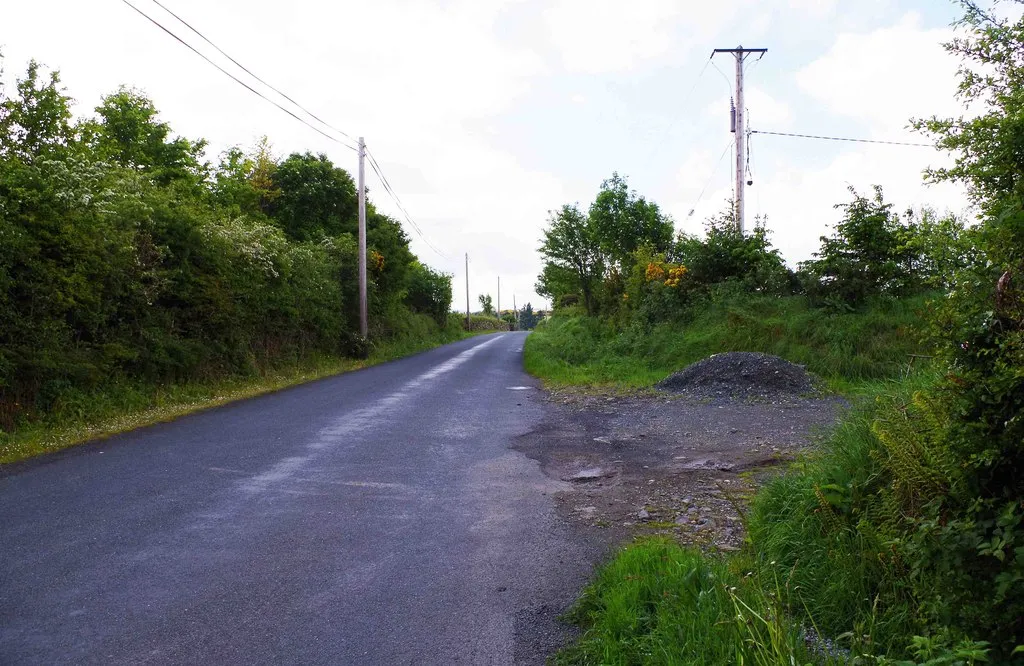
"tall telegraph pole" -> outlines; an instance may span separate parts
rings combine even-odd
[[[469,271],[468,267],[469,263],[467,252],[465,256],[466,278],[466,325],[467,331],[471,329],[470,304],[469,279]]]
[[[744,190],[746,184],[745,175],[745,113],[743,67],[746,56],[751,53],[759,53],[761,58],[768,50],[764,48],[746,49],[740,46],[732,49],[714,49],[712,55],[719,53],[730,53],[734,55],[736,64],[736,93],[734,114],[734,124],[732,130],[735,134],[736,156],[735,191],[736,189],[735,215],[738,228],[741,234],[744,232],[744,205],[745,201]]]
[[[359,136],[358,143],[358,255],[359,289],[360,333],[363,338],[368,337],[367,273],[366,238],[366,201],[364,163],[366,151],[364,138]]]

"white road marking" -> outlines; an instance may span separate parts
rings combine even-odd
[[[365,407],[349,412],[318,432],[316,437],[307,447],[307,452],[303,455],[289,457],[279,461],[263,472],[241,483],[242,491],[249,495],[260,493],[272,484],[278,484],[290,480],[309,464],[317,453],[337,446],[354,433],[372,427],[381,421],[385,413],[392,410],[425,384],[461,366],[482,350],[505,336],[498,335],[474,346],[407,382],[398,390]]]

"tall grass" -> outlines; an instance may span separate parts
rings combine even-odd
[[[831,663],[828,654],[810,655],[802,627],[790,621],[780,609],[777,578],[766,583],[742,567],[738,559],[731,561],[710,557],[663,539],[642,540],[624,548],[615,559],[605,565],[566,618],[584,629],[579,641],[559,652],[551,661],[558,665],[621,664],[669,665],[804,664],[814,659],[819,663]]]
[[[675,371],[712,354],[728,351],[756,351],[774,354],[803,365],[841,391],[866,381],[899,376],[922,349],[916,330],[929,297],[874,301],[862,311],[838,314],[809,306],[804,296],[768,297],[747,295],[709,301],[688,324],[664,323],[647,327],[635,323],[622,331],[613,323],[571,314],[554,317],[539,327],[526,343],[526,369],[533,374],[559,384],[615,384],[628,387],[650,386]]]
[[[786,599],[790,613],[814,622],[826,635],[855,637],[863,647],[884,654],[903,652],[919,627],[916,623],[914,593],[904,566],[895,554],[887,524],[899,520],[899,515],[888,515],[877,490],[889,482],[888,470],[878,454],[880,447],[873,426],[880,408],[894,396],[908,396],[935,381],[933,376],[924,371],[899,382],[877,382],[823,442],[819,449],[767,483],[754,498],[746,520],[751,547],[761,568],[770,564],[789,570],[792,592]]]

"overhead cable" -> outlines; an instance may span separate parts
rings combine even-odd
[[[646,159],[645,164],[650,162],[658,152],[665,145],[665,140],[669,135],[681,116],[676,114],[666,129],[661,138],[653,147]],[[712,59],[710,56],[702,68],[691,86],[682,99],[683,103],[688,102],[707,69],[708,65],[712,63]]]
[[[430,241],[416,222],[412,218],[384,174],[382,168],[371,152],[367,149],[368,162],[380,181],[382,185],[402,214],[407,222],[430,249],[444,259],[450,258]]]
[[[935,146],[931,144],[923,143],[905,142],[881,140],[827,136],[777,132],[768,131],[750,130],[751,134],[760,134],[789,137],[836,141],[864,143],[916,147],[925,147],[934,148]]]
[[[730,140],[730,141],[722,152],[719,159],[709,175],[699,195],[687,215],[688,218],[693,216],[696,207],[704,196],[725,156],[734,145],[734,140]]]
[[[166,27],[127,0],[122,0],[122,2],[141,15],[218,70],[259,97],[268,102],[326,138],[356,152],[357,148],[323,131],[275,101],[270,99],[225,69]]]
[[[354,142],[355,138],[342,130],[329,124],[301,105],[297,101],[257,75],[226,52],[201,32],[158,0],[150,0],[181,23],[230,61],[253,78],[291,103],[316,121]]]

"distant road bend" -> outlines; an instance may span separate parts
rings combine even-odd
[[[223,664],[480,664],[541,663],[558,636],[553,620],[582,584],[590,563],[555,517],[551,483],[530,460],[508,447],[542,418],[546,407],[522,367],[523,332],[473,338],[405,359],[233,404],[0,471],[0,664],[218,663]]]

